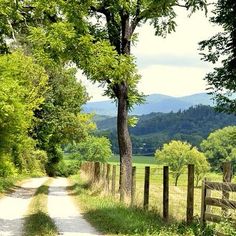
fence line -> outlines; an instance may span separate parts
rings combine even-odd
[[[206,179],[203,180],[202,185],[201,215],[201,222],[204,226],[207,221],[212,221],[217,222],[221,221],[222,217],[218,215],[215,215],[210,212],[212,206],[216,206],[222,208],[222,212],[227,213],[228,209],[232,209],[236,210],[236,201],[229,200],[230,192],[236,192],[236,184],[230,183],[232,176],[231,165],[228,163],[224,164],[223,182],[212,182]],[[95,162],[97,163],[82,163],[81,170],[88,174],[93,182],[99,182],[103,184],[105,190],[113,196],[117,195],[116,194],[116,182],[118,178],[120,179],[119,175],[117,179],[117,165],[113,165],[105,163]],[[188,165],[187,171],[188,177],[187,183],[186,210],[186,221],[189,225],[192,223],[194,214],[194,165]],[[169,218],[169,202],[170,204],[169,195],[170,188],[169,181],[169,176],[170,172],[168,166],[163,166],[163,194],[162,198],[163,212],[163,217],[164,221],[168,222]],[[148,210],[149,206],[150,176],[151,170],[150,166],[145,166],[144,184],[143,189],[144,193],[143,198],[143,209]],[[132,180],[130,200],[130,206],[135,206],[136,202],[136,192],[137,168],[134,166],[132,169]],[[212,197],[211,193],[215,190],[222,191],[222,199]],[[123,200],[122,189],[119,188],[120,199]]]

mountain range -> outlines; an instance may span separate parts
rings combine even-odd
[[[143,115],[148,114],[154,112],[161,112],[163,113],[176,112],[180,110],[185,110],[193,106],[200,105],[198,104],[204,105],[208,105],[212,106],[213,102],[210,95],[206,93],[197,93],[199,94],[188,95],[190,96],[177,97],[169,96],[161,94],[153,94],[146,96],[146,100],[144,104],[134,106],[133,110],[129,113],[132,115]],[[117,111],[116,104],[110,100],[106,101],[94,102],[88,102],[83,108],[84,112],[89,113],[94,113],[98,115],[116,116]]]

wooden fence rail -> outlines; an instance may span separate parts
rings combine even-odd
[[[202,225],[205,225],[207,221],[218,223],[222,221],[222,219],[226,217],[229,220],[235,224],[236,224],[236,219],[233,219],[227,216],[228,209],[231,209],[236,210],[236,201],[230,200],[230,192],[236,192],[236,184],[231,183],[232,173],[231,163],[227,162],[223,164],[223,182],[215,182],[207,181],[207,179],[204,179],[202,185],[202,192],[201,217],[201,221]],[[212,214],[210,210],[212,206],[221,208],[222,210],[222,214],[220,215]],[[219,198],[211,197],[211,192],[213,191],[222,191],[222,198]],[[216,235],[224,235],[224,234],[220,232],[216,232]]]

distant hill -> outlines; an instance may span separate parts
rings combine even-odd
[[[133,154],[152,155],[156,149],[161,147],[165,143],[173,139],[176,139],[188,142],[195,146],[199,146],[202,140],[206,138],[212,131],[231,125],[236,125],[236,116],[216,112],[212,107],[208,106],[198,105],[199,106],[191,107],[184,111],[165,113],[153,113],[146,115],[138,116],[139,120],[136,126],[130,129],[133,143]],[[97,125],[100,135],[106,135],[111,140],[113,151],[118,152],[116,129],[116,118],[115,117],[97,121]]]
[[[156,94],[148,95],[145,103],[134,107],[131,114],[136,115],[141,115],[148,114],[154,112],[160,112],[165,113],[172,112],[176,112],[180,110],[185,110],[192,106],[199,105],[199,104],[206,105],[214,105],[209,94],[202,93],[181,97],[174,97],[160,94]],[[116,104],[110,101],[103,101],[99,102],[90,102],[86,104],[83,108],[85,112],[89,113],[93,112],[99,115],[116,116],[117,111]]]

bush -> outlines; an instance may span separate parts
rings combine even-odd
[[[17,174],[17,170],[12,161],[11,160],[10,156],[6,155],[2,155],[0,158],[0,177],[16,176]]]
[[[63,160],[59,162],[57,166],[55,172],[57,177],[58,176],[62,176],[67,177],[71,175],[77,174],[80,168],[81,162],[77,161],[76,161],[72,163],[68,164],[64,161]]]

